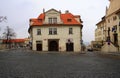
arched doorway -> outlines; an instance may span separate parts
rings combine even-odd
[[[74,51],[74,43],[66,43],[66,51]]]
[[[48,42],[49,48],[48,46],[49,51],[58,51],[59,43],[58,45],[58,40],[50,40],[48,41],[49,43]]]
[[[68,39],[66,45],[66,51],[74,51],[74,46],[73,39]]]
[[[42,44],[36,44],[37,48],[37,51],[42,51]]]
[[[36,41],[36,50],[38,51],[42,51],[42,41]]]

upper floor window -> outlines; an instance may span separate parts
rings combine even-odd
[[[48,18],[49,22],[49,24],[56,24],[57,22],[57,18],[55,17],[53,18]]]
[[[108,23],[110,23],[110,19],[108,19]]]
[[[49,20],[49,24],[52,24],[52,18],[47,19]]]
[[[41,29],[37,29],[37,35],[41,35]]]
[[[114,16],[113,19],[114,22],[117,18],[117,16]]]
[[[53,23],[56,24],[57,22],[57,18],[53,18]]]
[[[49,35],[56,35],[57,33],[57,28],[49,28]]]
[[[117,25],[116,25],[112,27],[112,33],[113,31],[116,32],[117,30]]]
[[[73,34],[73,28],[69,28],[69,34]]]

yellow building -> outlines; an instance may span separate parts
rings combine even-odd
[[[120,8],[118,12],[116,12],[116,13],[119,18],[118,29],[118,38],[119,50],[120,52]]]
[[[97,29],[95,31],[95,41],[103,41],[110,42],[110,45],[111,43],[114,47],[119,48],[120,51],[120,0],[109,0],[110,2],[110,4],[108,8],[106,8],[106,15],[104,16],[104,20],[103,18],[99,23],[95,24],[97,25]]]

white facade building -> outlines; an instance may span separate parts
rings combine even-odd
[[[74,15],[70,13],[67,10],[65,14],[62,14],[61,12],[54,9],[51,9],[46,12],[41,13],[39,17],[35,19],[30,19],[30,26],[29,31],[31,38],[32,46],[32,50],[43,51],[61,51],[61,52],[65,51],[69,51],[80,52],[81,50],[82,33],[82,22],[79,15]]]

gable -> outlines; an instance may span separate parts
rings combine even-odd
[[[46,16],[53,15],[53,16],[56,15],[60,15],[60,11],[59,13],[58,11],[54,9],[51,9],[46,12],[45,13]]]

